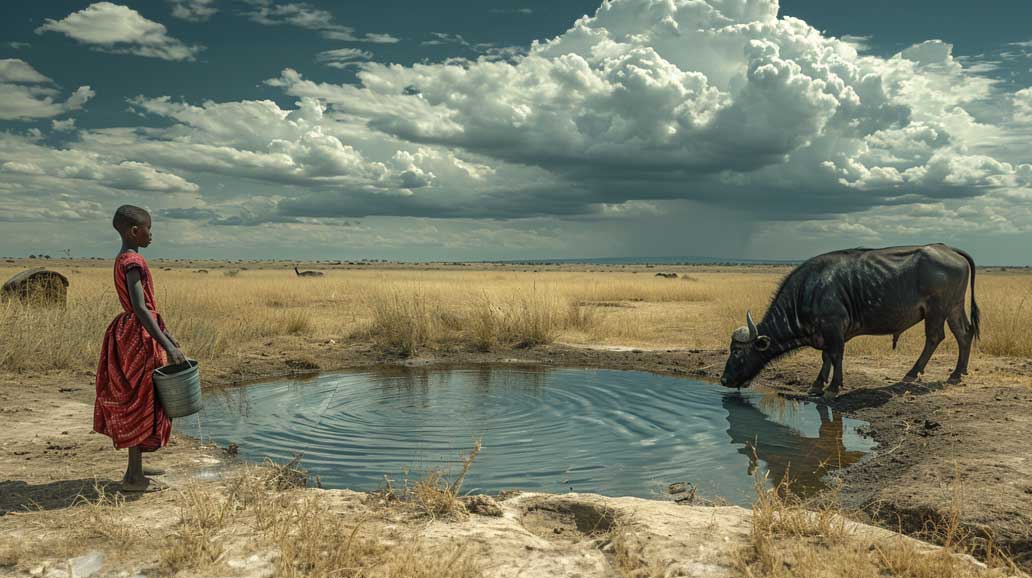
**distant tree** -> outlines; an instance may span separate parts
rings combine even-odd
[[[35,254],[30,254],[28,258],[31,259],[35,259],[37,258]]]
[[[47,260],[49,260],[51,258],[50,255],[43,255],[42,257]]]

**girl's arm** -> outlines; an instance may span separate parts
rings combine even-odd
[[[134,313],[148,333],[167,351],[171,365],[186,362],[185,356],[160,328],[154,318],[146,307],[140,272],[138,268],[131,268],[126,273],[127,285]]]

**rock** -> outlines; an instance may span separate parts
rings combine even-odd
[[[686,482],[678,482],[668,486],[668,493],[674,497],[674,501],[679,504],[694,504],[697,496],[697,489],[693,484]]]
[[[689,490],[690,484],[686,482],[676,482],[668,486],[667,491],[670,494],[678,494],[687,492]]]
[[[87,554],[69,560],[68,562],[72,572],[72,578],[88,578],[98,572],[103,565],[104,559],[104,554],[98,551],[94,551]]]
[[[475,514],[486,516],[492,516],[496,517],[504,515],[496,500],[490,496],[484,495],[471,495],[463,498],[463,502],[468,512]]]

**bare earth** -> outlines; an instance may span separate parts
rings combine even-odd
[[[871,433],[881,446],[868,458],[839,474],[843,485],[836,497],[875,524],[919,536],[926,523],[959,508],[963,527],[991,537],[1026,569],[1032,567],[1032,462],[1028,446],[1032,428],[1032,360],[982,358],[963,386],[944,385],[950,364],[939,355],[928,368],[932,374],[925,383],[903,384],[898,381],[908,367],[861,357],[847,360],[847,388],[831,406],[871,424]],[[72,506],[79,496],[96,498],[96,487],[113,491],[124,467],[124,453],[113,451],[107,438],[90,432],[93,395],[93,373],[52,372],[40,375],[0,375],[0,547],[0,573],[21,576],[35,569],[21,561],[5,568],[3,545],[46,534],[55,510]],[[641,370],[715,381],[723,367],[723,351],[678,350],[646,351],[555,345],[493,353],[444,350],[406,360],[385,356],[370,345],[347,345],[297,337],[276,338],[230,367],[206,367],[207,386],[226,386],[279,375],[389,364],[446,365],[529,363],[559,367],[591,367]],[[161,479],[174,487],[211,474],[227,460],[224,452],[175,435],[172,445],[146,462],[170,471]],[[802,393],[818,369],[810,355],[801,355],[765,371],[754,387],[766,387],[791,396]],[[131,497],[136,508],[151,508],[155,518],[174,517],[174,492]],[[550,575],[601,576],[587,559],[583,569]],[[721,526],[729,531],[744,531],[741,518]],[[718,509],[711,516],[735,516]],[[507,511],[523,510],[504,503]],[[704,568],[708,560],[694,560]]]

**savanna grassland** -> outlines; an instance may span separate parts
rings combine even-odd
[[[628,271],[515,270],[497,266],[477,271],[454,269],[324,269],[324,277],[298,278],[290,269],[221,269],[169,268],[157,261],[153,266],[160,312],[186,352],[201,361],[223,363],[242,352],[253,351],[272,339],[286,337],[372,343],[386,353],[410,355],[440,347],[459,347],[488,351],[555,343],[661,349],[725,349],[731,330],[744,323],[744,311],[751,310],[758,321],[786,268],[738,268],[681,267],[679,278],[655,277],[653,268]],[[0,304],[0,370],[15,371],[91,368],[96,362],[102,332],[119,309],[108,268],[73,262],[59,267],[71,280],[67,309],[24,308],[15,303]],[[982,339],[976,346],[976,356],[1032,357],[1032,273],[985,271],[978,275],[976,295],[983,312]],[[849,342],[847,353],[911,357],[921,351],[924,339],[920,325],[903,335],[895,353],[887,346],[888,337],[865,337]],[[955,352],[955,343],[947,338],[939,352]],[[0,279],[13,275],[18,269],[0,267]]]
[[[66,575],[67,561],[91,551],[105,554],[101,576],[140,572],[150,576],[478,577],[483,576],[669,576],[704,566],[717,576],[965,577],[1014,575],[1032,566],[1032,473],[1025,441],[1032,430],[1032,273],[1022,269],[979,269],[976,288],[983,328],[966,385],[945,386],[957,347],[948,335],[920,384],[897,382],[924,346],[921,326],[909,330],[894,351],[889,337],[858,338],[847,346],[846,390],[833,408],[869,422],[880,447],[869,460],[846,469],[836,490],[806,502],[760,486],[753,511],[573,496],[470,501],[461,494],[461,481],[436,471],[375,494],[303,489],[304,475],[284,467],[237,468],[215,481],[193,474],[228,462],[224,451],[183,438],[147,460],[170,471],[165,492],[131,497],[116,493],[124,458],[103,436],[90,435],[93,376],[103,329],[119,311],[108,262],[59,261],[44,263],[70,278],[67,306],[59,309],[0,303],[0,539],[0,575]],[[161,262],[152,260],[159,311],[187,354],[201,361],[207,384],[220,386],[281,373],[400,363],[532,363],[648,370],[715,380],[722,367],[730,333],[751,309],[757,321],[787,267],[688,267],[456,264],[302,265],[325,275],[298,278],[286,263]],[[791,395],[807,387],[817,371],[815,352],[804,352],[766,371],[756,386]],[[848,521],[847,516],[946,545],[940,550]],[[0,268],[0,280],[42,262],[19,261]],[[536,527],[531,511],[545,512],[556,525]],[[992,566],[980,567],[954,554],[971,552]],[[583,512],[601,512],[585,531]],[[657,277],[658,271],[678,273],[678,278]]]

